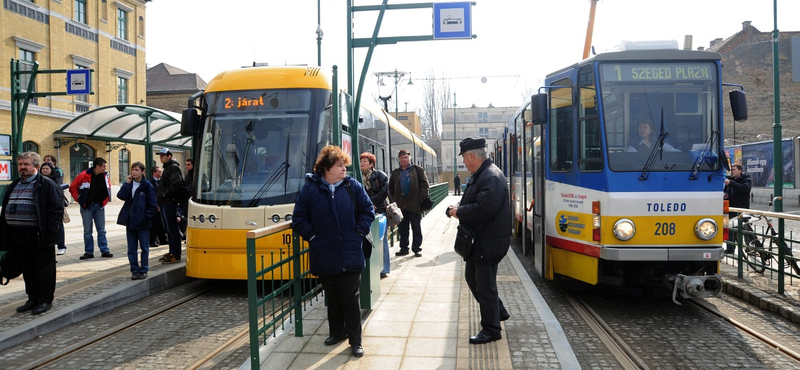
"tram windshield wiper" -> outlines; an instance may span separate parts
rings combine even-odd
[[[659,159],[663,158],[663,147],[666,139],[670,134],[664,130],[664,112],[662,107],[661,116],[660,133],[655,143],[642,170],[642,173],[639,178],[640,181],[644,181],[648,179],[649,175],[654,164],[657,154],[659,157]]]
[[[701,153],[699,154],[692,167],[692,172],[688,180],[697,180],[699,177],[699,171],[706,159],[711,154],[711,150],[714,146],[714,141],[719,133],[718,131],[712,131],[710,136],[704,144]]]

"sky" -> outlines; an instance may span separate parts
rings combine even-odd
[[[406,72],[396,95],[400,111],[421,109],[425,78],[447,79],[459,107],[518,106],[541,85],[547,74],[578,62],[582,57],[591,4],[589,0],[479,0],[472,8],[472,29],[475,39],[410,42],[376,46],[364,82],[363,100],[371,100],[393,93],[394,81],[388,80],[380,87],[375,72]],[[163,63],[197,74],[207,82],[221,72],[259,63],[317,66],[318,57],[317,36],[317,0],[155,0],[146,4],[146,62],[148,67]],[[782,31],[800,31],[800,0],[600,0],[596,8],[592,43],[597,53],[611,51],[623,40],[677,40],[680,47],[684,47],[684,36],[692,34],[693,48],[708,47],[712,39],[729,37],[742,29],[742,22],[749,21],[761,32],[771,32],[775,27],[774,6],[777,1],[777,28]],[[345,72],[347,67],[347,0],[319,0],[321,6],[322,52],[322,69],[329,74],[335,64],[340,70],[339,87],[347,88]],[[432,35],[432,8],[411,10],[389,10],[384,16],[379,37]],[[379,12],[359,12],[353,16],[355,38],[371,37]],[[353,54],[357,80],[360,76],[368,49],[359,47]],[[354,5],[379,5],[381,0],[353,0]],[[416,3],[420,1],[392,0],[389,4]],[[389,110],[394,111],[394,99]]]

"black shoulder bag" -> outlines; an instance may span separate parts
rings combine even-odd
[[[11,279],[19,277],[22,273],[19,263],[16,259],[15,254],[9,251],[0,250],[0,285],[7,285]]]
[[[431,199],[429,194],[427,195],[425,199],[422,200],[420,207],[421,211],[428,211],[432,209],[433,207],[433,202]],[[418,176],[418,183],[421,179],[423,175],[424,177],[424,172],[421,167],[415,165]]]
[[[457,228],[457,232],[454,244],[454,248],[455,252],[465,260],[469,259],[473,253],[474,247],[474,242],[475,236],[474,232],[463,225],[459,224]]]
[[[360,233],[359,234],[362,238],[362,251],[366,260],[371,257],[374,246],[371,239]],[[354,194],[349,181],[344,184],[349,194],[354,207],[354,212],[355,224],[357,225],[358,221],[357,216],[358,211]]]

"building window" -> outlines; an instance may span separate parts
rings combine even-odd
[[[128,101],[128,79],[121,77],[117,77],[118,83],[118,99],[117,103],[120,104],[126,104]]]
[[[144,37],[145,33],[144,20],[142,16],[139,16],[138,21],[138,32],[139,36]]]
[[[24,63],[20,63],[20,70],[27,71],[31,71],[36,61],[35,57],[35,53],[29,50],[19,48],[19,59]],[[20,76],[20,82],[21,92],[26,92],[29,85],[31,79],[31,75],[25,74]],[[38,105],[37,102],[37,98],[30,98],[30,104]],[[34,84],[31,92],[36,92],[36,83],[34,80]]]
[[[88,94],[83,94],[79,95],[75,95],[75,101],[84,103],[88,103]],[[89,69],[88,67],[80,65],[76,65],[76,69]]]
[[[86,0],[74,0],[74,20],[83,24],[87,24],[86,15]]]
[[[129,156],[130,152],[124,148],[119,151],[119,183],[122,184],[126,181],[129,174],[130,161]]]
[[[127,33],[128,27],[127,12],[122,9],[117,9],[117,37],[121,39],[128,40]]]
[[[34,152],[39,153],[39,145],[32,141],[24,141],[22,145],[22,151],[25,152]]]
[[[478,112],[478,122],[480,123],[484,123],[489,122],[488,113],[489,112]]]
[[[489,138],[489,128],[479,128],[478,131],[478,136],[484,138]]]

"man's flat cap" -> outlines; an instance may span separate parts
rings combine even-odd
[[[466,151],[477,149],[481,149],[486,147],[486,141],[484,138],[476,137],[470,137],[463,139],[460,143],[460,151],[459,155],[463,155]]]
[[[405,155],[410,155],[410,151],[406,149],[401,149],[399,152],[398,157]]]

